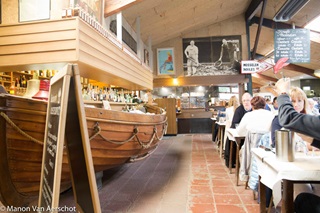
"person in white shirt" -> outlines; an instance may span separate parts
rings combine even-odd
[[[236,127],[236,128],[238,135],[242,136],[246,136],[248,130],[252,131],[263,132],[267,132],[271,130],[271,124],[274,117],[273,113],[270,111],[265,109],[266,102],[264,98],[260,96],[254,96],[251,101],[252,111],[245,114],[241,120],[238,127]]]

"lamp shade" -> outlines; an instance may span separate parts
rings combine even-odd
[[[49,95],[50,81],[48,80],[41,80],[40,83],[40,89],[32,98],[36,99],[47,100],[48,100]]]

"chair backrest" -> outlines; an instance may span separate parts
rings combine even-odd
[[[258,167],[256,159],[253,157],[251,161],[251,164],[249,172],[249,177],[248,184],[249,188],[255,191],[258,191],[259,176],[258,171]],[[261,145],[267,148],[272,148],[270,142],[271,136],[271,132],[264,134],[259,141],[257,145],[257,146]]]
[[[252,148],[254,148],[258,147],[259,142],[262,136],[268,132],[251,131],[249,130],[246,135],[244,143],[241,149],[240,168],[239,172],[240,178],[240,180],[245,181],[247,182],[250,169],[252,156],[251,151]]]

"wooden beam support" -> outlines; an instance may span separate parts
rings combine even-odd
[[[253,83],[252,86],[253,89],[259,89],[264,85],[257,82],[255,83]]]
[[[273,78],[262,74],[256,73],[252,75],[254,76],[253,77],[269,81],[276,82],[279,80],[277,78]]]
[[[262,5],[263,0],[252,0],[246,12],[245,13],[245,17],[246,21],[250,21],[255,15]]]
[[[281,22],[276,22],[270,19],[264,18],[262,24],[263,27],[266,27],[272,29],[291,29],[293,28],[291,24],[289,24]],[[249,21],[250,25],[255,24],[259,24],[260,22],[260,17],[255,16]],[[295,26],[295,28],[303,28],[300,26]]]
[[[293,64],[290,64],[286,66],[285,65],[284,69],[290,70],[302,73],[318,78],[318,77],[314,75],[314,70],[308,68]]]
[[[104,16],[105,18],[112,15],[117,13],[139,2],[143,0],[109,0],[105,0],[104,11]]]
[[[255,42],[254,47],[252,53],[251,59],[254,59],[255,57],[256,51],[258,46],[260,35],[261,30],[264,17],[264,12],[266,7],[267,1],[268,0],[263,0],[263,3],[261,11],[259,23],[258,30],[257,30]]]

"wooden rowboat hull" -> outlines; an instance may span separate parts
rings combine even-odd
[[[41,172],[43,145],[46,118],[47,102],[7,95],[0,95],[0,164],[0,199],[3,204],[9,206],[26,206],[32,201],[38,198],[39,192]],[[150,115],[108,110],[97,108],[85,108],[87,124],[94,167],[95,172],[106,170],[123,164],[147,157],[157,146],[166,130],[166,113]],[[71,186],[70,174],[66,152],[64,152],[61,181],[61,191]],[[150,106],[145,108],[157,113],[161,113],[158,107]]]

